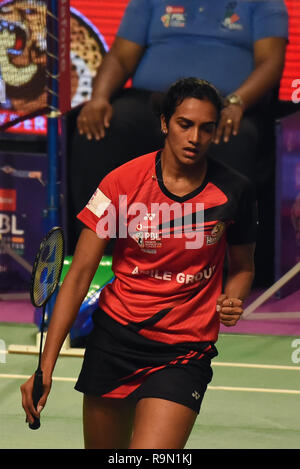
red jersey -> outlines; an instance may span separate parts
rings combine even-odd
[[[203,183],[195,190],[182,198],[170,193],[163,183],[160,160],[160,152],[154,152],[130,161],[111,172],[102,180],[92,198],[77,217],[100,236],[117,237],[112,266],[115,276],[114,281],[103,288],[99,300],[99,307],[118,322],[131,327],[146,338],[166,343],[216,341],[219,329],[219,317],[216,311],[216,303],[222,289],[223,266],[227,243],[244,244],[254,242],[257,222],[253,189],[246,178],[218,162],[208,159],[207,172]]]

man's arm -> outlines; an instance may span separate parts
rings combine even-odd
[[[241,99],[239,103],[226,105],[222,112],[220,122],[216,133],[215,142],[218,144],[223,135],[224,141],[228,141],[231,134],[235,135],[238,133],[240,122],[245,111],[257,103],[264,95],[275,87],[279,82],[283,71],[284,65],[286,45],[286,38],[269,37],[259,40],[254,43],[254,70],[237,90],[233,91],[231,95],[234,95]]]
[[[144,52],[144,48],[136,43],[122,38],[117,37],[114,42],[109,52],[105,55],[94,82],[93,87],[92,98],[88,103],[84,105],[78,117],[77,122],[79,132],[86,135],[88,139],[96,138],[98,140],[104,137],[105,133],[105,129],[109,127],[112,114],[112,108],[110,101],[112,97],[132,76]]]

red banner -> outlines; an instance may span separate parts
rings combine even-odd
[[[286,50],[285,65],[280,85],[280,90],[279,99],[285,101],[291,101],[298,104],[300,101],[300,58],[300,2],[295,0],[285,0],[289,15],[289,42]]]

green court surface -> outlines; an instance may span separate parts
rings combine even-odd
[[[221,334],[217,346],[220,355],[215,358],[213,364],[214,376],[203,402],[201,411],[186,448],[191,449],[300,449],[300,339],[294,337],[282,336]],[[82,358],[61,356],[57,362],[52,389],[47,405],[42,414],[42,427],[36,431],[29,430],[23,412],[19,387],[35,370],[37,363],[37,355],[7,353],[0,353],[0,449],[83,449],[81,417],[82,395],[73,389],[75,381],[81,366]],[[36,340],[36,326],[27,324],[0,323],[0,337],[8,349],[10,344],[34,345]]]

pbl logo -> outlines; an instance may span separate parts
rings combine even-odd
[[[24,230],[20,229],[18,229],[17,224],[17,216],[15,215],[0,214],[0,234],[10,234],[20,236],[24,234]]]

